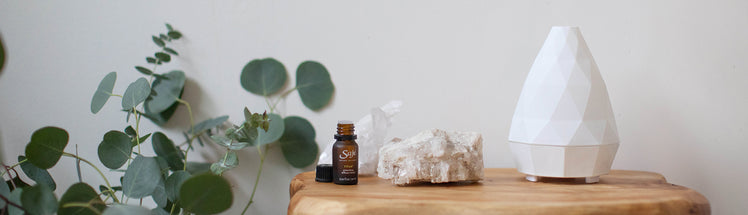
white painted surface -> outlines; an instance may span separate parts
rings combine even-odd
[[[406,137],[429,128],[483,132],[486,167],[514,167],[506,140],[511,118],[526,75],[551,25],[579,25],[607,84],[622,143],[612,168],[653,171],[664,174],[670,182],[697,189],[711,201],[714,214],[739,214],[748,211],[747,158],[748,144],[748,84],[748,17],[746,1],[352,1],[26,1],[0,0],[0,33],[7,49],[9,62],[0,74],[0,134],[6,161],[21,153],[33,130],[49,124],[66,128],[83,156],[96,160],[96,146],[106,131],[125,128],[124,115],[118,111],[116,103],[110,103],[96,116],[89,112],[90,98],[100,79],[108,72],[119,71],[116,90],[120,92],[140,75],[132,68],[155,50],[149,35],[163,30],[162,22],[170,22],[187,36],[176,47],[182,55],[174,66],[184,69],[188,77],[186,98],[193,103],[198,120],[223,114],[240,119],[244,105],[254,110],[263,109],[263,100],[243,90],[238,81],[241,68],[252,59],[272,56],[285,64],[291,77],[300,61],[312,59],[322,62],[330,71],[337,88],[333,105],[317,113],[303,108],[297,94],[290,96],[284,108],[285,114],[307,116],[317,129],[317,141],[323,143],[331,139],[338,119],[358,119],[374,107],[393,99],[402,99],[405,103],[390,135]],[[284,214],[288,201],[287,185],[293,175],[303,171],[287,167],[278,148],[273,148],[266,163],[256,203],[249,211],[253,214]],[[246,150],[241,157],[241,168],[232,172],[238,192],[232,215],[245,204],[259,162],[254,150]],[[73,161],[66,159],[53,170],[63,190],[74,181]],[[185,130],[186,110],[179,109],[176,120],[167,126],[169,136],[180,141],[178,131]],[[100,182],[93,171],[84,167],[85,177],[96,184]],[[159,129],[146,122],[143,129],[152,132]]]

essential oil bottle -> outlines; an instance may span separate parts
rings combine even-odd
[[[358,146],[354,139],[358,138],[354,134],[354,124],[350,121],[339,121],[337,125],[337,134],[333,137],[337,140],[334,144],[332,148],[333,183],[343,185],[354,185],[358,183]]]

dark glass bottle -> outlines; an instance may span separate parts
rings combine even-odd
[[[336,141],[332,148],[333,181],[335,184],[346,185],[355,185],[358,181],[358,146],[355,141],[356,137],[354,134],[354,124],[349,121],[339,121],[337,125],[337,133],[335,136]]]

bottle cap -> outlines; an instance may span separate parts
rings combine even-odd
[[[316,166],[316,176],[315,181],[320,182],[332,182],[332,170],[333,168],[331,164],[320,164]]]

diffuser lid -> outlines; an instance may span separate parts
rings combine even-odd
[[[512,121],[509,140],[516,142],[547,145],[598,145],[619,143],[618,134],[606,87],[598,68],[578,28],[574,27],[553,27],[535,60],[524,84]]]

